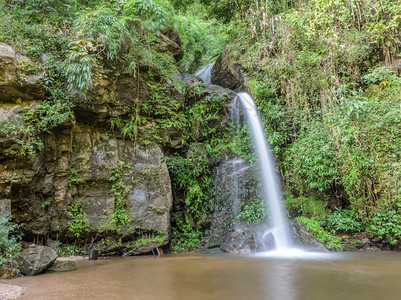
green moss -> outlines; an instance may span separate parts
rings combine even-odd
[[[121,235],[125,233],[131,229],[131,225],[133,218],[131,215],[132,212],[128,209],[127,198],[130,190],[125,184],[123,177],[123,173],[126,168],[131,168],[131,164],[127,164],[110,169],[110,176],[109,180],[112,184],[111,191],[114,197],[114,206],[113,211],[110,216],[106,223],[101,226],[101,231],[105,231],[114,230]]]
[[[26,59],[22,59],[17,61],[17,74],[18,76],[29,75],[36,75],[40,73],[41,71],[41,70],[37,65],[30,61]]]
[[[162,215],[166,213],[166,209],[161,207],[155,206],[150,206],[152,207],[148,207],[147,210],[148,211],[152,211],[159,215]]]

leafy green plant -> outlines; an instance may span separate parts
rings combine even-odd
[[[341,209],[339,210],[335,210],[332,214],[327,216],[325,220],[327,223],[327,229],[328,229],[334,232],[340,232],[355,233],[363,231],[365,227],[363,223],[358,217],[354,210],[350,209]]]
[[[247,224],[258,223],[262,221],[266,216],[266,211],[265,209],[263,200],[259,199],[254,199],[252,203],[248,204],[245,204],[241,211],[236,217],[236,219],[241,219],[245,220]]]
[[[180,37],[182,47],[184,51],[184,55],[179,64],[179,68],[181,72],[185,72],[194,73],[201,67],[212,61],[215,57],[223,51],[227,40],[224,30],[224,27],[205,13],[202,13],[198,5],[194,13],[190,12],[186,13],[173,15],[173,24],[174,28],[178,33]]]
[[[83,180],[82,179],[78,177],[78,173],[76,171],[72,170],[70,170],[68,176],[68,186],[70,191],[74,185],[77,185],[83,182]]]
[[[73,245],[64,245],[60,242],[58,241],[53,245],[53,249],[58,253],[56,254],[60,257],[64,257],[73,256],[79,255],[79,256],[84,254],[84,251],[81,249]]]
[[[115,230],[119,234],[123,234],[123,229],[127,228],[129,229],[133,220],[133,218],[129,215],[129,211],[127,207],[127,197],[130,190],[126,186],[123,179],[123,173],[124,169],[132,167],[128,164],[117,167],[111,169],[109,181],[112,182],[111,192],[113,193],[114,199],[114,208],[112,213],[108,221],[108,223],[103,226],[105,230]]]
[[[304,186],[310,189],[316,189],[322,193],[330,189],[335,181],[339,179],[339,173],[336,167],[336,152],[334,139],[328,133],[328,128],[321,124],[315,123],[300,134],[298,140],[292,144],[288,151],[284,165],[289,186],[293,185],[299,188]]]
[[[311,217],[322,217],[328,213],[326,201],[319,199],[315,197],[304,197],[306,196],[292,197],[286,197],[285,203],[288,208],[294,210],[302,216],[310,218]]]
[[[69,92],[77,92],[84,96],[88,90],[92,85],[92,66],[96,64],[96,56],[90,53],[91,43],[83,40],[79,40],[71,45],[66,62],[65,67],[65,74],[69,87]]]
[[[168,5],[166,1],[142,0],[131,0],[125,2],[124,11],[127,16],[133,15],[138,16],[141,20],[144,27],[151,32],[158,32],[164,29],[170,22],[169,10]]]
[[[177,222],[177,226],[173,227],[172,228],[171,246],[172,250],[178,252],[191,251],[197,249],[200,245],[200,240],[203,235],[201,231],[195,229],[190,225],[188,223],[188,219],[184,220],[178,219]]]
[[[17,266],[14,260],[19,255],[21,248],[19,241],[22,235],[14,232],[19,228],[19,226],[11,222],[8,217],[1,216],[0,219],[0,268],[2,269],[4,278],[7,278],[15,276],[18,273]]]
[[[206,221],[208,213],[212,212],[213,200],[211,193],[213,181],[212,180],[210,170],[207,164],[207,157],[197,155],[194,153],[186,158],[179,156],[172,156],[166,157],[166,162],[168,166],[169,170],[172,175],[172,183],[175,188],[184,192],[184,198],[182,202],[183,208],[187,216],[196,221],[199,227]]]
[[[390,244],[394,245],[401,241],[401,216],[399,212],[395,210],[389,210],[387,211],[383,210],[375,213],[375,215],[371,218],[370,223],[367,227],[367,231],[368,233],[381,239],[385,238],[390,240]]]
[[[79,238],[84,234],[88,232],[90,228],[89,223],[86,212],[83,209],[82,205],[75,203],[70,206],[67,215],[72,220],[68,223],[67,227],[70,232],[77,238]]]
[[[41,208],[45,210],[50,206],[51,202],[51,200],[47,199],[42,203]]]

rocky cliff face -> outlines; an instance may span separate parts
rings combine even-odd
[[[42,82],[43,75],[38,67],[27,58],[17,54],[10,46],[0,44],[0,119],[3,129],[8,126],[7,130],[0,130],[0,199],[11,199],[12,215],[15,222],[23,223],[24,239],[30,241],[44,241],[50,239],[71,240],[78,235],[82,238],[119,236],[130,242],[141,239],[142,243],[136,244],[135,253],[150,251],[149,244],[155,247],[168,243],[170,235],[170,216],[173,201],[170,178],[164,158],[164,152],[183,151],[182,140],[183,128],[159,126],[158,115],[153,115],[144,109],[140,113],[147,122],[138,122],[139,134],[133,138],[123,138],[120,132],[110,129],[110,119],[123,120],[131,117],[140,106],[146,108],[147,100],[152,106],[152,91],[146,73],[138,79],[128,74],[113,76],[116,71],[115,67],[105,70],[105,75],[93,79],[93,88],[89,91],[87,100],[75,99],[74,115],[76,121],[69,121],[55,127],[49,132],[44,132],[38,137],[44,147],[32,155],[25,155],[15,150],[19,145],[16,136],[9,133],[11,124],[20,124],[24,113],[34,109],[46,98]],[[198,79],[180,74],[177,78],[187,90],[197,86],[198,93],[189,94],[176,89],[170,81],[158,82],[158,86],[166,91],[179,109],[190,106],[204,98],[225,97],[229,99],[233,96],[224,89],[217,87],[204,88]],[[227,121],[227,110],[222,109],[220,120],[214,120],[212,126],[218,126]],[[156,139],[150,138],[156,131],[160,136]],[[25,68],[20,68],[22,60]],[[36,73],[31,75],[33,67]]]
[[[121,174],[121,182],[128,191],[126,202],[127,214],[132,221],[131,228],[139,228],[143,231],[162,232],[168,241],[172,200],[171,185],[167,167],[163,160],[163,152],[157,144],[150,145],[146,148],[129,140],[124,140],[117,135],[109,136],[105,128],[97,126],[108,113],[113,113],[112,102],[113,98],[109,95],[100,99],[93,96],[91,105],[87,105],[86,110],[76,108],[78,122],[57,127],[53,131],[40,136],[45,148],[32,156],[23,156],[12,151],[15,141],[5,134],[1,135],[0,176],[0,199],[12,199],[12,215],[16,222],[24,224],[25,240],[47,237],[68,239],[71,235],[67,229],[72,216],[68,216],[69,206],[79,204],[84,210],[90,228],[89,232],[96,233],[112,216],[115,206],[115,197],[112,191],[111,171],[118,169]],[[19,55],[9,46],[1,44],[0,60],[1,96],[0,113],[2,121],[21,119],[21,113],[32,108],[45,98],[40,76],[30,77],[17,68],[22,60],[31,63],[29,59]],[[124,86],[116,89],[117,93],[123,91],[128,98],[129,93]],[[95,115],[94,119],[86,117],[85,113]],[[110,112],[104,106],[112,107]]]

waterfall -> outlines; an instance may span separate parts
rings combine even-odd
[[[227,211],[232,217],[231,222],[232,220],[233,229],[240,231],[242,230],[241,226],[236,218],[241,212],[241,205],[242,207],[241,198],[246,185],[246,180],[245,178],[250,167],[246,160],[241,158],[235,157],[235,158],[224,161],[216,168],[215,181],[215,186],[217,193],[214,201],[223,207],[225,203],[230,203],[231,207],[227,206],[228,210]]]
[[[215,64],[215,62],[214,62],[205,66],[196,73],[195,72],[195,76],[199,77],[201,80],[207,84],[210,84],[211,82],[211,72]]]
[[[264,235],[273,234],[275,243],[277,250],[291,250],[291,246],[289,228],[282,204],[282,195],[280,186],[280,182],[277,177],[275,164],[268,145],[256,106],[251,96],[246,93],[238,93],[231,104],[230,117],[235,129],[239,129],[241,121],[241,107],[247,122],[250,128],[254,143],[260,171],[262,190],[265,206],[269,208],[272,226]],[[228,194],[232,201],[232,212],[235,217],[239,214],[241,205],[240,201],[241,189],[245,188],[242,183],[243,179],[243,175],[247,168],[244,168],[245,161],[241,159],[233,159],[226,162],[222,167],[220,173],[216,174],[215,185],[227,187],[229,191],[224,192]],[[213,62],[200,69],[195,75],[207,84],[211,84],[211,73],[215,63]],[[233,226],[237,227],[235,220]]]
[[[266,205],[270,208],[270,212],[273,228],[269,231],[273,233],[275,238],[277,250],[282,250],[290,248],[290,243],[289,230],[283,207],[282,206],[282,197],[280,185],[280,182],[277,177],[275,164],[269,149],[259,115],[255,104],[251,96],[246,93],[239,93],[237,97],[240,99],[246,118],[248,124],[250,128],[254,143],[259,165],[264,198]]]

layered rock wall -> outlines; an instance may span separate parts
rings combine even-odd
[[[173,200],[171,182],[164,158],[165,154],[180,153],[185,155],[186,149],[182,139],[184,133],[192,139],[201,142],[208,138],[198,132],[189,133],[179,126],[162,126],[170,120],[161,107],[156,113],[157,102],[151,85],[159,87],[169,100],[161,99],[166,107],[175,109],[175,116],[184,115],[187,109],[206,98],[205,105],[212,105],[215,98],[226,99],[218,118],[210,118],[206,126],[222,131],[227,125],[229,112],[227,104],[235,94],[218,86],[204,86],[196,77],[179,75],[175,78],[184,88],[180,90],[171,81],[148,75],[146,66],[142,66],[140,77],[133,76],[118,66],[108,66],[92,79],[93,87],[89,90],[87,100],[72,95],[74,120],[69,120],[35,136],[43,146],[36,149],[36,153],[29,155],[21,150],[22,145],[18,138],[23,135],[24,113],[35,110],[46,98],[40,67],[27,58],[18,54],[8,45],[0,44],[0,123],[2,127],[0,131],[0,199],[10,199],[13,221],[23,224],[24,240],[42,242],[51,240],[72,241],[78,236],[70,227],[75,218],[71,213],[71,207],[79,207],[82,217],[89,227],[79,233],[79,238],[88,240],[106,238],[117,240],[121,237],[127,242],[145,238],[150,239],[152,248],[169,243]],[[130,120],[139,132],[135,137],[123,137],[120,130],[110,129],[112,118],[126,122]],[[115,211],[118,205],[118,193],[124,194],[124,213],[128,224],[123,224],[117,231]],[[147,242],[136,246],[134,253],[140,253],[151,248]],[[120,177],[118,182],[114,179],[116,171]],[[175,47],[174,52],[178,60],[180,55]],[[147,121],[136,122],[133,118]],[[157,118],[165,118],[163,123]],[[20,67],[23,60],[25,68]],[[27,64],[34,66],[27,68]]]
[[[72,233],[67,229],[72,217],[67,214],[72,204],[78,204],[85,212],[89,227],[88,235],[102,233],[102,227],[109,223],[116,205],[116,200],[112,190],[111,171],[118,169],[121,175],[121,182],[127,191],[126,204],[128,219],[132,221],[123,231],[124,235],[132,235],[139,229],[143,232],[155,232],[165,235],[165,244],[169,239],[172,198],[171,183],[161,147],[153,142],[145,147],[129,139],[123,139],[117,132],[109,132],[107,121],[111,116],[122,115],[136,104],[132,100],[137,87],[135,78],[124,76],[117,83],[104,80],[96,80],[88,102],[77,102],[75,113],[77,122],[60,125],[48,132],[39,135],[44,148],[33,155],[25,155],[15,150],[19,147],[17,138],[8,132],[21,130],[23,112],[34,108],[46,98],[42,82],[43,74],[33,75],[21,68],[21,62],[34,65],[31,60],[18,54],[8,45],[0,44],[0,118],[2,128],[0,135],[0,199],[11,199],[12,216],[14,221],[23,224],[24,237],[27,241],[53,239],[69,240],[73,238]]]

